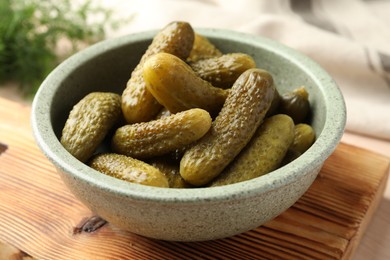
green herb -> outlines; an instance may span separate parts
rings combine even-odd
[[[120,23],[109,22],[111,11],[103,8],[94,6],[91,0],[87,0],[75,7],[75,1],[69,0],[53,0],[49,1],[33,0],[0,0],[0,84],[10,81],[16,82],[20,87],[23,93],[30,96],[34,94],[42,81],[52,69],[68,56],[83,47],[103,39],[107,29],[113,28]],[[61,42],[69,47],[68,52],[60,53],[58,48]]]

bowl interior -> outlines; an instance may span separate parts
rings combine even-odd
[[[171,200],[198,198],[210,199],[212,197],[226,198],[233,194],[255,194],[260,190],[264,191],[289,183],[305,172],[315,168],[325,160],[335,148],[342,135],[345,123],[345,107],[342,96],[337,86],[327,73],[320,68],[315,62],[291,49],[271,40],[255,36],[223,30],[205,29],[197,29],[196,31],[206,36],[224,53],[235,52],[242,52],[251,55],[255,60],[258,67],[269,71],[273,76],[277,87],[280,93],[302,86],[307,88],[312,108],[311,124],[315,129],[317,137],[316,143],[304,154],[292,163],[275,171],[271,174],[249,181],[221,187],[184,190],[155,188],[123,182],[96,172],[72,157],[61,145],[58,140],[70,110],[79,100],[92,91],[109,91],[121,94],[124,89],[132,71],[145,51],[156,31],[146,32],[109,40],[99,43],[71,57],[56,68],[43,83],[34,100],[32,121],[34,131],[38,144],[53,163],[62,170],[76,177],[108,190],[133,196],[148,197]],[[209,190],[205,195],[204,189]]]

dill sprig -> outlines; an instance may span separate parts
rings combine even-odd
[[[33,0],[0,0],[0,84],[11,81],[17,83],[25,96],[32,96],[48,73],[66,57],[84,47],[103,39],[108,28],[114,28],[121,23],[117,21],[109,21],[112,11],[104,8],[94,6],[92,0],[87,0],[75,6],[74,1],[70,0],[53,0],[49,1]],[[57,50],[60,42],[66,42],[69,47],[67,52]]]

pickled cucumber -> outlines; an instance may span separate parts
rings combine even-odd
[[[133,71],[125,89],[122,95],[122,110],[125,118],[128,123],[134,123],[148,121],[155,117],[162,107],[146,88],[142,73],[142,67],[147,58],[157,53],[162,52],[170,53],[180,58],[185,60],[188,56],[192,48],[194,40],[194,32],[190,24],[183,22],[172,22],[160,31],[154,38],[151,44],[142,57],[140,62]]]
[[[300,87],[293,90],[282,95],[281,96],[279,104],[279,113],[290,115],[289,116],[293,119],[295,124],[298,124],[304,122],[310,112],[310,104],[308,98],[308,93],[304,87]]]
[[[294,140],[290,148],[291,149],[298,152],[302,154],[303,153],[314,143],[315,139],[315,131],[310,125],[302,123],[300,124],[295,125],[294,132]]]
[[[269,117],[278,114],[279,107],[280,101],[280,95],[277,89],[277,87],[275,87],[275,91],[273,100],[269,109],[266,115],[266,117]]]
[[[120,118],[121,116],[121,108],[120,97],[118,94],[105,92],[93,92],[86,96],[75,105],[71,111],[63,129],[61,139],[60,141],[64,148],[80,161],[84,162],[89,159],[103,140],[109,131]]]
[[[163,107],[156,116],[155,119],[159,119],[167,117],[173,114],[167,109],[168,108]]]
[[[181,176],[179,172],[179,162],[169,157],[165,156],[163,157],[155,158],[151,159],[148,163],[159,170],[167,177],[169,185],[169,188],[188,188],[192,187],[192,186],[185,182],[183,178]]]
[[[192,62],[213,57],[218,57],[222,55],[222,52],[205,37],[197,33],[195,33],[194,42],[193,47],[187,60],[188,62]]]
[[[175,113],[193,108],[201,108],[207,110],[210,114],[214,115],[218,114],[226,99],[228,92],[220,88],[213,87],[210,83],[197,76],[188,64],[175,56],[167,53],[159,53],[151,57],[144,63],[143,72],[145,82],[147,88],[158,101],[162,105],[167,108],[170,112]]]
[[[210,131],[193,146],[186,151],[180,162],[180,173],[184,180],[189,183],[196,186],[205,185],[221,173],[223,169],[227,166],[246,145],[249,141],[262,121],[272,102],[275,90],[272,76],[266,71],[258,69],[250,69],[243,73],[234,84],[224,105],[221,111],[212,124]]]
[[[200,60],[195,62],[189,63],[191,67],[198,76],[207,81],[210,82],[213,86],[226,89],[227,88],[231,88],[234,83],[241,74],[248,69],[255,68],[256,64],[252,57],[246,54],[242,53],[230,53],[218,57],[214,57]]]
[[[211,125],[211,118],[208,112],[204,110],[195,108],[178,113],[161,119],[145,122],[127,125],[121,127],[117,129],[112,139],[112,150],[117,153],[133,157],[139,159],[149,158],[166,154],[189,144],[201,138],[209,129]]]
[[[92,168],[100,172],[113,177],[126,181],[150,186],[163,187],[169,187],[168,181],[164,174],[154,167],[142,161],[134,159],[130,157],[122,155],[111,153],[104,154],[100,154],[95,156],[90,160],[89,165]]]
[[[279,167],[288,150],[294,139],[294,124],[292,119],[288,115],[279,114],[268,118],[262,123],[248,144],[229,166],[209,185],[212,186],[220,186],[240,182],[264,175],[274,170]]]

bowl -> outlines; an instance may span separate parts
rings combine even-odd
[[[63,126],[72,107],[87,94],[93,91],[107,91],[121,94],[132,71],[157,31],[149,31],[103,41],[77,53],[59,65],[43,82],[33,101],[31,121],[35,138],[41,150],[54,165],[69,190],[91,210],[115,226],[143,236],[157,239],[177,241],[201,241],[217,239],[232,236],[253,229],[274,218],[290,207],[301,197],[314,181],[324,162],[336,148],[344,131],[346,116],[346,110],[342,94],[332,78],[316,63],[296,51],[270,39],[227,30],[196,28],[197,32],[205,36],[223,52],[242,52],[251,55],[255,60],[258,67],[269,71],[273,76],[278,89],[281,93],[303,85],[307,88],[312,109],[311,122],[317,136],[315,143],[296,160],[266,175],[248,181],[219,187],[183,189],[172,189],[153,187],[130,183],[101,174],[76,159],[63,148],[59,140]]]

